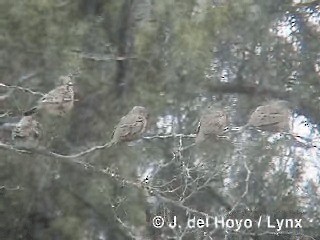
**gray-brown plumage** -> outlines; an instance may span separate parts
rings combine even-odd
[[[25,116],[31,115],[39,111],[39,110],[43,110],[47,113],[54,115],[61,116],[69,112],[70,112],[73,107],[74,101],[74,95],[73,84],[71,78],[68,76],[61,76],[59,79],[60,85],[43,96],[38,102],[37,106],[29,110],[24,113]]]
[[[243,128],[250,126],[256,127],[256,128],[264,131],[277,132],[288,132],[290,128],[290,122],[291,110],[287,107],[287,102],[283,101],[272,101],[264,105],[257,107],[250,117],[247,124]]]
[[[15,146],[22,148],[31,148],[35,147],[39,144],[40,132],[40,124],[32,117],[34,116],[23,116],[13,129],[12,132],[12,139],[14,143]]]
[[[111,142],[111,144],[115,144],[121,142],[126,142],[135,140],[139,138],[146,130],[148,126],[149,115],[147,110],[145,107],[139,106],[134,106],[130,112],[122,118],[114,130]]]
[[[208,108],[206,112],[202,114],[197,131],[195,142],[199,143],[211,137],[215,137],[220,135],[224,133],[227,128],[228,124],[228,117],[226,113],[224,111],[220,110],[215,110],[211,108]]]

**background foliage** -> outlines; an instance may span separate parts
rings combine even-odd
[[[320,102],[319,58],[320,54],[319,1],[229,0],[210,1],[206,0],[58,0],[0,0],[0,83],[45,92],[54,87],[59,76],[79,71],[76,81],[76,106],[70,115],[60,118],[40,115],[44,133],[42,144],[49,150],[63,154],[72,154],[109,141],[114,125],[135,105],[147,106],[153,116],[151,129],[146,133],[153,138],[95,151],[78,159],[61,159],[36,153],[26,154],[4,148],[0,149],[0,239],[250,239],[318,239],[320,215],[319,200],[319,150],[315,147],[319,138]],[[288,100],[293,110],[293,131],[305,138],[291,138],[287,136],[247,131],[229,141],[222,139],[200,146],[183,149],[194,141],[185,136],[195,132],[200,113],[208,104],[217,103],[230,114],[231,129],[245,124],[251,111],[261,103],[274,98]],[[175,216],[183,223],[190,216],[205,217],[205,214],[216,216],[252,218],[265,214],[287,217],[291,214],[302,216],[306,227],[301,230],[287,229],[278,233],[266,228],[235,231],[223,229],[188,229],[184,227],[173,230],[167,227],[160,229],[152,228],[152,218],[159,214],[168,220]],[[0,91],[1,114],[9,112],[11,116],[1,116],[0,121],[5,122],[17,118],[40,97],[18,89],[1,86]],[[11,142],[7,130],[1,130],[1,143]]]

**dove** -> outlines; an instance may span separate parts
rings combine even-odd
[[[40,126],[39,122],[34,119],[33,116],[23,116],[13,129],[12,132],[12,139],[13,141],[15,146],[21,148],[32,148],[36,147],[39,143],[40,133]]]
[[[288,132],[290,129],[290,122],[291,110],[287,107],[287,102],[278,100],[280,101],[272,101],[264,105],[258,107],[254,110],[250,116],[247,124],[243,128],[243,129],[247,127],[251,126],[264,131],[275,132]]]
[[[202,115],[198,126],[197,133],[195,140],[196,143],[199,143],[213,136],[214,137],[218,136],[224,133],[227,128],[228,124],[228,117],[226,113],[224,111],[220,110],[213,110],[212,108],[208,108],[208,110],[204,113]]]
[[[146,130],[148,126],[149,116],[149,114],[146,108],[141,106],[134,106],[130,112],[126,115],[122,117],[120,121],[116,126],[113,133],[111,143],[114,144],[121,142],[127,142],[135,140],[139,138]]]
[[[61,116],[69,112],[70,112],[73,107],[74,101],[74,95],[73,84],[71,78],[68,76],[61,76],[59,79],[61,85],[45,94],[38,102],[36,106],[29,110],[24,113],[25,116],[31,115],[39,111],[39,110],[43,110],[47,113],[52,115]]]

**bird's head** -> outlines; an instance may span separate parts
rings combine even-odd
[[[134,106],[130,112],[132,114],[137,114],[143,116],[147,118],[149,117],[149,113],[147,109],[145,107],[139,106]]]
[[[32,123],[30,122],[34,121],[34,119],[32,115],[28,115],[30,116],[23,116],[22,120],[21,118],[22,121]]]
[[[60,76],[59,79],[59,83],[60,85],[73,86],[73,83],[70,76]]]

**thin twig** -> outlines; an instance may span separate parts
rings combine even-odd
[[[122,61],[132,59],[138,59],[138,57],[119,56],[114,56],[98,54],[86,53],[81,53],[79,54],[81,58],[88,59],[96,61]]]
[[[3,87],[11,89],[16,89],[20,90],[24,92],[30,93],[34,95],[44,96],[44,93],[39,92],[31,90],[31,89],[18,86],[14,85],[7,85],[3,83],[0,83],[0,87]]]
[[[163,135],[147,136],[142,138],[148,140],[156,139],[160,139],[175,138],[195,138],[196,136],[196,134],[172,134],[168,135]]]
[[[13,191],[22,190],[24,189],[19,186],[14,187],[0,186],[0,190]]]
[[[244,165],[246,169],[247,173],[247,175],[245,181],[245,190],[238,201],[236,203],[228,213],[228,215],[229,215],[234,212],[236,208],[247,194],[248,194],[249,186],[249,182],[251,174],[251,171],[248,166],[246,160],[244,160]]]
[[[0,87],[4,87],[9,89],[9,91],[5,94],[1,96],[0,95],[0,100],[4,100],[10,97],[13,93],[15,89],[17,89],[34,94],[37,93],[27,88],[25,88],[17,86],[12,86],[1,83],[0,82]],[[17,84],[19,84],[37,75],[39,73],[37,72],[33,72],[22,76],[18,79]],[[41,95],[43,95],[42,92]]]
[[[114,143],[110,142],[108,142],[102,145],[95,146],[86,150],[80,152],[75,154],[67,155],[63,155],[58,153],[45,151],[44,153],[48,154],[49,156],[53,156],[59,158],[68,158],[66,159],[82,157],[83,156],[97,150],[101,150],[102,149],[111,147]]]
[[[0,115],[0,118],[4,117],[9,116],[9,113],[11,112],[8,111]]]

